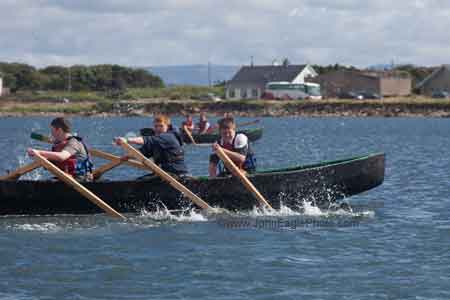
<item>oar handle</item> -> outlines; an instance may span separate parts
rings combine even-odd
[[[271,209],[272,209],[271,205],[268,202],[264,197],[256,188],[250,181],[239,169],[223,150],[219,145],[215,152],[234,176],[238,177],[244,185],[256,198],[260,203],[261,204],[266,206]]]

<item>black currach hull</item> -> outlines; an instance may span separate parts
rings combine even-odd
[[[358,194],[382,184],[385,170],[384,164],[385,158],[384,154],[373,154],[371,155],[312,165],[278,170],[264,171],[253,174],[248,177],[274,208],[280,207],[280,203],[295,209],[303,203],[303,199],[313,201],[319,206],[324,206],[343,198]],[[71,188],[58,181],[37,181],[22,180],[18,181],[0,181],[0,215],[42,215],[65,214],[82,214],[101,213],[100,209],[94,205]],[[142,209],[151,210],[164,206],[169,209],[179,209],[190,205],[190,201],[158,178],[152,178],[147,181],[102,181],[83,184],[119,212],[139,213]],[[235,210],[245,210],[252,209],[257,203],[256,199],[244,187],[236,178],[228,177],[210,179],[206,177],[190,177],[179,180],[212,206]]]

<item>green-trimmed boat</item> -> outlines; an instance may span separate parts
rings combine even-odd
[[[319,206],[326,206],[343,198],[358,194],[383,184],[385,169],[385,154],[373,154],[353,158],[324,162],[318,164],[273,170],[262,171],[249,175],[249,179],[271,204],[275,208],[280,207],[280,203],[295,209],[302,205],[303,200],[313,201]],[[0,181],[0,215],[84,214],[101,213],[100,209],[62,182],[50,180],[40,181],[20,180],[18,181]],[[120,212],[138,212],[143,209],[152,210],[164,206],[170,209],[178,209],[188,206],[191,202],[166,183],[155,177],[145,180],[129,180],[92,182],[83,184],[90,190]],[[179,180],[192,191],[212,206],[222,207],[232,210],[247,210],[253,208],[257,203],[253,196],[243,186],[236,178],[230,177],[217,178],[197,177],[187,177]]]

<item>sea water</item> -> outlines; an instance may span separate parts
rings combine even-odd
[[[253,144],[260,168],[275,168],[343,158],[377,152],[386,152],[386,176],[383,185],[347,200],[352,210],[321,210],[311,205],[308,199],[299,199],[304,205],[300,211],[285,207],[275,211],[257,208],[237,213],[205,214],[189,208],[175,214],[162,208],[155,212],[142,211],[128,215],[128,221],[115,220],[104,215],[74,216],[0,217],[0,299],[300,299],[450,299],[450,291],[450,120],[426,118],[262,118],[260,124],[264,129],[263,138]],[[45,148],[49,146],[29,138],[31,130],[48,134],[50,118],[4,118],[0,120],[1,174],[31,161],[26,154],[26,147]],[[151,125],[151,118],[72,118],[73,128],[90,146],[120,155],[122,150],[111,143],[114,136],[131,134]],[[210,148],[186,145],[187,164],[194,175],[206,175]],[[122,165],[104,176],[109,179],[132,178],[145,173]],[[24,176],[29,179],[42,179],[49,176],[44,170],[38,170]],[[245,122],[252,119],[240,118],[237,122]],[[105,162],[95,159],[97,166]],[[181,119],[175,117],[174,122],[179,124]]]

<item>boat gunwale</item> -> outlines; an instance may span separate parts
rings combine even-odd
[[[282,169],[275,169],[263,170],[255,173],[249,174],[248,178],[257,175],[276,174],[289,174],[304,170],[318,170],[322,169],[326,167],[330,167],[344,164],[357,161],[366,160],[372,157],[380,156],[386,154],[382,152],[375,153],[361,156],[356,156],[352,158],[336,160],[325,161],[320,163],[305,165],[299,165],[295,167],[289,167]]]
[[[324,162],[306,165],[301,165],[279,169],[271,169],[258,171],[254,173],[250,173],[246,176],[250,178],[272,176],[272,175],[289,174],[297,173],[301,171],[311,170],[320,170],[326,168],[369,159],[373,157],[382,156],[386,154],[383,152],[378,152],[372,154],[357,156],[350,158],[345,159],[324,161]],[[206,175],[202,175],[198,176],[194,176],[186,177],[187,181],[193,180],[194,181],[218,181],[232,178],[231,175],[223,177],[210,177]],[[106,180],[90,182],[81,182],[90,184],[93,183],[104,183],[127,182],[136,182],[137,180],[129,179],[131,180]],[[28,180],[3,180],[3,182],[9,182],[13,181],[20,182],[60,182],[57,180]],[[144,179],[142,182],[146,182]]]

